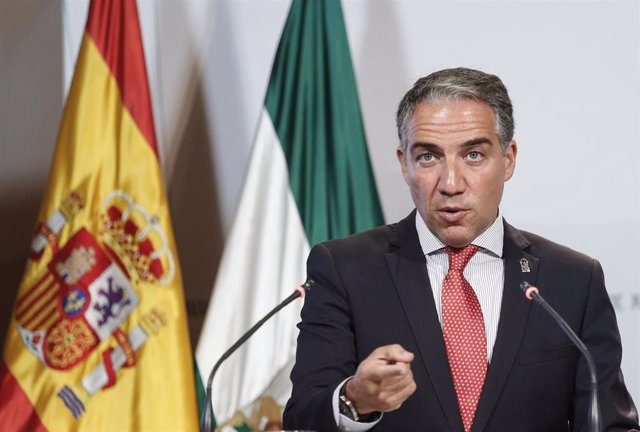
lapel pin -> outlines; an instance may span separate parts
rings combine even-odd
[[[521,272],[525,273],[529,273],[531,271],[530,269],[528,260],[525,258],[523,258],[520,260]]]

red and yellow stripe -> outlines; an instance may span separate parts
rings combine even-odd
[[[15,319],[20,325],[28,330],[33,331],[50,327],[59,317],[56,305],[57,295],[60,289],[59,285],[55,280],[53,275],[46,273],[34,286],[19,297],[15,307]]]

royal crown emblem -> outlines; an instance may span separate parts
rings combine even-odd
[[[135,203],[124,191],[113,191],[103,201],[104,212],[102,215],[103,229],[102,233],[105,244],[112,252],[116,256],[122,260],[130,276],[149,282],[165,285],[172,280],[175,270],[175,263],[164,232],[159,225],[157,217],[150,215],[146,209]]]

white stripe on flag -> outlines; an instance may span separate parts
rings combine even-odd
[[[287,165],[282,148],[267,111],[263,110],[247,174],[232,228],[227,238],[216,281],[196,352],[196,358],[204,385],[216,360],[249,328],[300,284],[304,282],[309,246],[296,204],[290,188]],[[218,425],[229,418],[238,410],[245,407],[265,392],[277,375],[287,378],[294,357],[301,302],[296,302],[283,310],[262,328],[219,369],[213,384],[213,405]],[[289,397],[290,383],[283,389],[280,382],[278,394],[271,394],[281,404]]]

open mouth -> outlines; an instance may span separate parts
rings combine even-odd
[[[460,221],[466,214],[469,210],[461,208],[444,208],[440,210],[439,209],[438,213],[442,219],[444,219],[446,222],[453,223]]]

